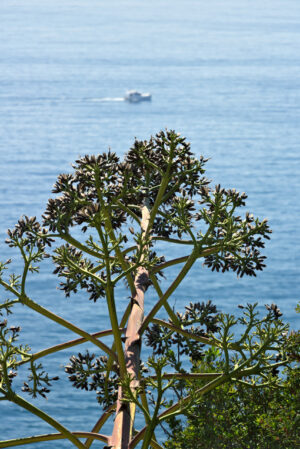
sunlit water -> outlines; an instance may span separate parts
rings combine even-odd
[[[0,135],[1,159],[0,195],[1,209],[0,219],[1,261],[11,256],[11,252],[4,242],[6,229],[13,226],[21,214],[41,216],[57,174],[71,170],[70,165],[78,155],[101,152],[110,147],[121,156],[128,150],[135,136],[144,140],[166,126],[187,136],[195,153],[211,158],[207,165],[207,174],[214,182],[249,193],[247,208],[258,216],[268,218],[274,232],[265,252],[268,257],[266,270],[254,279],[238,279],[232,274],[215,274],[197,264],[191,277],[171,299],[170,304],[181,310],[187,302],[212,299],[221,311],[235,312],[237,304],[258,301],[262,311],[266,303],[276,302],[293,327],[298,326],[294,309],[299,299],[300,245],[299,219],[300,205],[299,198],[300,176],[299,150],[300,94],[300,4],[298,0],[236,1],[159,1],[143,2],[131,0],[106,2],[65,0],[48,2],[12,0],[0,2]],[[91,430],[100,412],[93,394],[83,395],[69,387],[63,368],[73,350],[44,361],[51,374],[58,370],[61,378],[47,400],[37,400],[37,404],[73,430]],[[29,284],[31,297],[90,332],[108,327],[106,311],[100,302],[93,305],[83,295],[66,300],[56,289],[57,282],[46,265],[41,276],[33,276]],[[18,307],[10,323],[22,326],[22,341],[30,343],[34,351],[74,337],[22,307]],[[49,427],[16,407],[0,402],[1,439],[50,432]],[[122,100],[128,88],[152,93],[153,101],[133,105]],[[72,447],[63,441],[26,446],[30,448]],[[129,293],[119,290],[119,311],[124,310]],[[146,307],[148,311],[156,297],[149,292]],[[169,280],[176,274],[171,269]],[[97,441],[93,447],[103,447]],[[102,431],[109,433],[109,425]]]

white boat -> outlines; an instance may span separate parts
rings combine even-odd
[[[151,101],[152,97],[153,96],[149,93],[141,93],[137,91],[133,90],[129,90],[131,91],[127,91],[125,96],[125,100],[134,103],[136,103],[144,101]]]

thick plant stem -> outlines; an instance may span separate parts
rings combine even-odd
[[[143,267],[138,267],[134,282],[135,290],[136,293],[132,299],[132,307],[128,322],[125,338],[125,359],[127,375],[131,377],[130,387],[135,395],[139,383],[138,379],[139,375],[141,340],[138,330],[142,324],[144,316],[144,296],[149,278],[149,272]],[[109,440],[109,445],[116,449],[127,449],[132,437],[136,404],[123,402],[123,387],[119,386],[116,414],[112,436]],[[144,236],[147,230],[150,216],[148,207],[144,206],[142,210],[142,220],[141,225]]]

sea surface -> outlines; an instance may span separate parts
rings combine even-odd
[[[223,312],[236,313],[238,304],[258,302],[262,314],[265,304],[277,303],[292,328],[298,328],[295,306],[299,300],[300,264],[300,160],[299,137],[300,109],[300,0],[209,0],[155,0],[143,2],[136,0],[50,0],[1,0],[0,9],[0,260],[13,256],[15,270],[20,273],[22,265],[16,254],[5,245],[6,229],[13,227],[22,214],[41,217],[58,173],[72,171],[71,164],[78,156],[106,151],[109,147],[122,157],[136,138],[145,139],[165,128],[174,129],[190,140],[194,154],[208,156],[207,176],[216,184],[248,193],[247,209],[261,218],[268,217],[273,233],[264,253],[267,257],[267,268],[255,278],[237,279],[235,275],[213,273],[198,263],[193,269],[191,276],[171,298],[170,304],[180,311],[189,301],[213,301]],[[73,351],[69,350],[45,360],[45,365],[51,374],[58,371],[61,380],[56,383],[48,400],[40,399],[34,402],[72,430],[91,430],[100,412],[93,393],[85,395],[71,388],[63,369]],[[104,303],[91,304],[83,294],[67,299],[56,289],[57,281],[46,263],[39,276],[31,276],[28,288],[33,299],[88,331],[97,331],[109,327]],[[30,344],[34,351],[74,338],[71,334],[20,306],[9,319],[10,324],[22,325],[21,341]],[[0,401],[0,440],[51,432],[50,427],[16,406]],[[152,93],[153,101],[130,105],[122,99],[128,88]],[[60,441],[26,446],[31,449],[70,448],[69,442]],[[122,312],[128,301],[128,292],[118,290],[118,312]],[[154,304],[155,295],[149,291],[146,304],[147,311]],[[171,270],[165,287],[177,273]],[[92,447],[101,448],[103,444],[96,441]],[[102,432],[110,433],[110,427],[106,426]],[[2,290],[1,300],[7,298]]]

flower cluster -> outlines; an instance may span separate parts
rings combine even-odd
[[[90,354],[88,350],[83,354],[79,352],[77,356],[73,355],[70,359],[70,364],[65,367],[65,371],[69,376],[69,380],[76,389],[80,389],[88,391],[96,391],[98,403],[105,408],[107,408],[117,400],[118,389],[119,385],[119,372],[118,365],[114,362],[111,368],[111,373],[107,376],[107,366],[108,358],[105,356],[96,357],[95,354]],[[140,363],[140,372],[143,374],[149,371],[148,370],[141,361]]]
[[[11,386],[13,379],[17,376],[17,372],[18,362],[28,355],[30,349],[28,346],[18,345],[16,343],[18,339],[21,328],[18,326],[9,326],[6,319],[0,322],[0,386],[7,392],[11,391]]]
[[[6,239],[6,243],[11,247],[18,247],[22,246],[24,248],[29,252],[34,248],[36,248],[38,253],[42,253],[45,249],[46,245],[50,247],[52,242],[54,242],[54,240],[48,236],[48,229],[41,227],[40,223],[36,219],[36,217],[29,217],[25,216],[20,218],[14,228],[7,231],[9,238]]]
[[[84,156],[76,161],[73,174],[63,174],[59,176],[53,190],[57,197],[49,199],[46,211],[43,216],[45,225],[52,231],[57,231],[62,235],[69,235],[71,226],[80,225],[85,233],[88,228],[96,228],[98,232],[110,233],[111,229],[121,231],[121,235],[125,235],[130,228],[129,223],[132,219],[140,219],[142,207],[146,201],[151,210],[155,203],[157,207],[150,231],[151,237],[166,238],[178,237],[192,239],[200,249],[210,249],[205,257],[205,265],[214,270],[222,272],[232,270],[239,276],[248,275],[253,276],[265,267],[265,257],[260,255],[260,249],[264,247],[264,240],[269,238],[270,230],[266,220],[260,221],[248,213],[243,220],[236,212],[238,208],[245,206],[246,194],[238,192],[234,189],[225,190],[218,185],[214,188],[209,186],[209,182],[204,176],[204,166],[206,161],[203,157],[197,158],[191,152],[190,145],[184,138],[172,131],[162,131],[148,141],[136,141],[125,157],[123,163],[113,152],[104,153],[97,156]],[[163,184],[164,189],[158,205],[157,198]],[[68,281],[67,290],[73,288]],[[121,226],[128,225],[127,231]],[[92,298],[98,298],[96,293]]]
[[[95,282],[95,280],[91,278],[91,271],[94,267],[94,264],[88,259],[83,257],[83,252],[78,250],[71,245],[67,244],[55,249],[53,257],[53,262],[57,265],[53,273],[58,275],[58,277],[64,277],[65,281],[60,283],[60,289],[65,292],[66,297],[69,297],[71,293],[75,293],[79,290],[85,290],[90,294],[89,299],[95,302],[100,298],[105,296],[105,289],[100,282]],[[100,278],[105,281],[106,277],[104,272],[100,272]]]
[[[181,334],[164,327],[157,324],[154,324],[146,330],[146,344],[152,348],[154,355],[160,355],[168,353],[172,350],[178,352],[179,355],[189,355],[190,358],[195,361],[201,359],[203,346],[200,342],[194,341],[191,345],[189,339]],[[186,310],[184,314],[178,312],[177,315],[179,321],[182,329],[186,330],[195,335],[205,337],[218,331],[218,313],[216,307],[209,301],[206,303],[191,303],[185,307]]]
[[[49,388],[52,384],[50,382],[59,380],[59,376],[50,377],[43,369],[42,363],[37,365],[31,361],[30,366],[30,373],[28,377],[28,382],[23,383],[22,391],[27,393],[34,398],[35,398],[39,395],[46,399],[46,395],[51,392]]]
[[[107,357],[105,356],[96,357],[95,354],[91,354],[87,350],[85,354],[79,353],[77,356],[73,355],[70,359],[70,364],[65,367],[65,371],[69,374],[69,379],[74,387],[77,389],[82,389],[97,392],[97,401],[105,408],[115,402],[117,398],[118,382],[118,368],[115,362],[112,367],[113,371],[108,378],[106,374],[107,368]]]
[[[43,216],[45,225],[52,231],[67,232],[69,228],[76,224],[80,225],[84,225],[82,229],[86,231],[88,227],[96,227],[95,219],[100,225],[104,219],[102,215],[103,205],[111,204],[122,195],[122,191],[124,187],[123,178],[123,169],[115,153],[109,152],[96,156],[86,156],[76,161],[74,168],[74,174],[60,174],[52,192],[61,195],[53,199],[49,199],[46,210]],[[111,214],[111,220],[113,228],[118,229],[126,220],[125,213],[121,210],[113,210]]]
[[[189,196],[195,195],[201,185],[205,185],[208,181],[202,176],[205,171],[203,167],[206,161],[202,156],[199,160],[195,158],[190,149],[190,144],[182,137],[173,131],[162,131],[148,141],[136,141],[128,153],[125,159],[125,164],[126,170],[132,175],[129,179],[129,187],[132,194],[125,199],[130,205],[132,202],[139,204],[143,204],[146,197],[151,205],[153,205],[162,179],[165,173],[170,172],[171,178],[165,193],[165,204],[171,204],[178,192],[182,189],[186,190]]]

